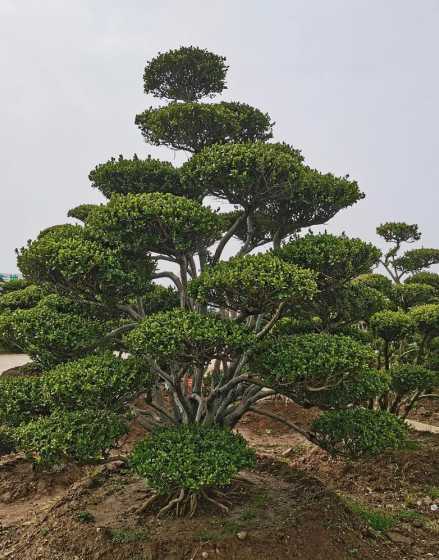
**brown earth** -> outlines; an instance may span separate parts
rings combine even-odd
[[[25,458],[9,457],[0,461],[0,559],[29,560],[196,560],[203,559],[252,560],[265,559],[330,560],[361,559],[414,560],[439,557],[439,513],[431,510],[439,484],[439,437],[431,434],[416,434],[413,449],[361,463],[349,463],[331,458],[279,423],[255,414],[249,414],[238,428],[259,453],[258,464],[254,471],[244,473],[227,492],[232,505],[228,516],[204,505],[194,519],[157,519],[153,512],[139,516],[133,512],[149,495],[143,482],[126,471],[116,461],[107,468],[70,466],[57,473],[35,473]],[[306,426],[316,413],[273,399],[261,404],[263,408]],[[376,512],[384,518],[392,518],[395,523],[384,531],[371,528],[365,513]],[[118,453],[128,450],[143,432],[136,423]]]

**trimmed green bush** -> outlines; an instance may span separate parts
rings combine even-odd
[[[44,305],[44,299],[36,307],[26,310],[18,310],[11,313],[0,314],[0,336],[6,343],[15,345],[30,355],[34,361],[45,369],[49,369],[59,363],[78,358],[89,353],[94,349],[106,332],[105,324],[73,313],[62,313],[48,306]]]
[[[121,248],[136,254],[151,251],[179,257],[198,251],[202,247],[210,246],[221,236],[222,220],[215,212],[193,200],[167,193],[154,193],[143,194],[113,195],[108,203],[93,210],[88,217],[86,227],[87,233],[97,240],[104,240],[108,246]]]
[[[214,358],[230,358],[235,352],[247,349],[254,341],[254,335],[244,327],[231,320],[221,319],[214,315],[205,315],[180,309],[170,311],[157,313],[146,318],[132,331],[126,337],[126,341],[130,350],[140,356],[152,355],[163,361],[167,362],[167,367],[175,361],[179,364],[189,364],[206,365]]]
[[[272,122],[269,115],[244,103],[230,102],[202,104],[198,103],[174,103],[158,108],[150,108],[140,114],[136,115],[135,121],[147,142],[157,146],[164,145],[180,150],[184,150],[196,153],[208,146],[219,144],[237,142],[264,142],[272,137]]]
[[[34,458],[35,462],[43,466],[51,466],[72,460],[84,463],[96,461],[106,456],[110,449],[120,437],[127,432],[127,424],[121,417],[111,412],[92,410],[71,411],[56,411],[51,416],[39,418],[17,428],[16,433],[18,448]]]
[[[410,316],[419,331],[426,335],[435,336],[439,336],[439,304],[428,304],[415,307],[410,311]]]
[[[218,307],[223,307],[248,313],[253,314],[263,311],[269,312],[282,302],[287,303],[300,302],[310,300],[317,291],[314,273],[310,271],[288,263],[270,253],[233,258],[209,268],[196,279],[191,282],[189,288],[190,293],[196,300]]]
[[[17,426],[28,421],[37,416],[48,414],[48,409],[43,396],[42,377],[5,377],[0,379],[0,424],[4,424],[8,426]]]
[[[418,365],[406,364],[402,364],[391,369],[391,384],[392,390],[399,394],[403,395],[415,391],[431,391],[434,387],[439,386],[439,373]]]
[[[243,437],[219,426],[189,425],[185,426],[158,429],[148,438],[138,443],[133,452],[131,459],[131,466],[136,473],[145,478],[148,484],[160,494],[171,494],[177,490],[184,489],[194,493],[200,492],[205,488],[228,485],[241,469],[254,467],[255,461],[255,454],[247,445]]]
[[[347,377],[334,387],[325,391],[311,392],[304,390],[302,397],[309,403],[322,408],[344,408],[353,405],[367,405],[368,401],[375,398],[380,397],[389,390],[390,382],[390,376],[385,370],[365,369],[357,372]],[[296,402],[301,402],[292,395],[291,395]],[[294,393],[295,388],[292,388],[292,393]]]
[[[345,283],[361,274],[366,273],[379,261],[381,251],[373,245],[357,238],[350,238],[345,235],[337,236],[328,233],[316,234],[310,233],[298,239],[293,239],[282,247],[278,253],[285,261],[308,268],[318,273],[317,281],[320,289],[324,289],[335,284]]]
[[[426,271],[422,271],[424,272],[419,272],[409,277],[405,280],[405,284],[409,284],[411,283],[429,285],[434,288],[439,295],[439,274]]]
[[[359,408],[326,412],[313,422],[312,427],[317,443],[331,454],[344,456],[353,459],[376,455],[387,450],[403,448],[406,443],[408,430],[406,425],[400,418],[386,411],[377,411]]]
[[[401,311],[392,311],[388,310],[375,313],[370,320],[370,325],[375,334],[388,342],[398,340],[413,332],[413,323],[409,314]]]
[[[134,358],[123,359],[115,356],[110,352],[87,356],[79,360],[59,365],[44,375],[43,382],[43,389],[44,397],[51,409],[58,408],[64,410],[71,410],[87,408],[120,410],[124,400],[128,399],[143,387],[148,388],[150,383],[149,369]]]
[[[385,276],[381,274],[371,273],[360,274],[353,282],[362,284],[377,290],[383,294],[388,297],[392,297],[393,293],[393,284],[391,280]]]
[[[144,160],[142,160],[135,156],[131,159],[126,159],[121,156],[118,159],[112,158],[107,162],[96,166],[89,174],[89,178],[92,182],[92,186],[98,189],[109,199],[114,193],[123,194],[136,194],[154,192],[165,192],[182,195],[178,169],[174,168],[172,164],[168,162],[164,162],[150,157]]]
[[[395,299],[399,306],[405,309],[408,309],[414,306],[432,303],[436,303],[439,301],[437,289],[427,284],[419,284],[412,282],[411,283],[399,284],[394,286]]]
[[[14,291],[22,290],[29,286],[30,282],[27,280],[19,278],[20,279],[15,279],[5,282],[0,282],[0,292],[2,295]]]
[[[159,54],[148,62],[145,68],[143,77],[145,93],[161,98],[178,101],[197,101],[206,96],[212,97],[226,89],[225,78],[228,68],[225,57],[221,56],[199,47],[190,46],[170,50]]]
[[[4,293],[4,294],[0,292],[0,312],[5,310],[28,309],[34,307],[43,298],[44,294],[43,290],[39,286],[31,285],[20,290],[16,290]]]
[[[370,347],[347,336],[322,333],[320,334],[307,334],[288,337],[270,337],[262,343],[251,361],[251,371],[258,373],[269,386],[273,386],[281,392],[288,391],[295,383],[305,380],[311,385],[332,385],[341,381],[346,375],[355,376],[358,372],[369,368],[373,365],[375,358],[374,352]]]

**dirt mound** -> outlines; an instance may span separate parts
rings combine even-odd
[[[249,414],[237,427],[259,454],[258,466],[254,471],[245,473],[227,492],[232,504],[230,514],[224,516],[211,506],[203,505],[194,519],[157,519],[153,512],[139,516],[134,512],[150,495],[143,481],[120,469],[123,463],[112,463],[109,468],[68,466],[56,473],[36,473],[23,457],[4,459],[0,464],[0,560],[197,560],[214,558],[232,560],[273,560],[291,558],[298,560],[393,559],[422,560],[439,557],[439,513],[430,507],[439,501],[439,437],[432,434],[413,434],[414,442],[410,449],[358,463],[350,463],[334,459],[277,421],[257,414]],[[287,417],[302,427],[308,426],[317,413],[275,398],[260,404],[261,410]],[[145,435],[145,429],[137,422],[133,422],[129,434],[122,442],[117,454],[128,454],[134,442]]]
[[[231,515],[221,516],[217,511],[206,507],[194,519],[157,519],[152,513],[138,517],[132,510],[144,501],[147,491],[143,482],[127,473],[115,472],[93,478],[93,484],[78,485],[69,494],[68,499],[62,498],[52,505],[52,511],[37,513],[33,524],[27,525],[20,524],[2,533],[3,541],[0,547],[0,558],[12,558],[16,560],[142,560],[194,560],[204,558],[218,558],[242,560],[294,558],[298,560],[341,560],[357,557],[365,560],[376,558],[378,550],[390,559],[399,557],[391,543],[380,543],[368,537],[367,528],[347,508],[334,493],[327,490],[319,481],[283,464],[265,459],[260,461],[255,471],[243,473],[243,477],[228,491],[232,502]]]

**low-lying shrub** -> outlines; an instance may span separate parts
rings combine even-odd
[[[243,437],[219,426],[191,425],[158,429],[148,438],[140,442],[134,449],[131,460],[131,465],[135,472],[145,478],[150,486],[161,494],[170,494],[181,489],[194,493],[200,492],[205,488],[228,485],[236,474],[242,469],[252,467],[255,462],[255,454],[247,445]]]

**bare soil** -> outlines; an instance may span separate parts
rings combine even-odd
[[[56,473],[36,473],[23,457],[7,457],[0,460],[0,559],[27,560],[195,560],[214,558],[232,560],[296,559],[300,560],[395,559],[418,560],[439,557],[439,513],[430,509],[435,502],[435,488],[439,489],[439,437],[432,434],[414,434],[413,449],[357,464],[333,459],[278,422],[252,413],[241,422],[239,430],[259,452],[258,466],[252,472],[244,472],[227,492],[232,505],[229,515],[220,514],[213,506],[204,506],[194,519],[157,519],[152,511],[138,516],[133,510],[141,505],[149,494],[144,482],[123,469],[120,463],[111,463],[108,468],[69,466]],[[279,400],[271,400],[259,405],[279,415],[284,415],[303,426],[307,426],[316,413]],[[384,530],[374,530],[364,513],[376,512],[394,520],[393,526]],[[144,432],[135,424],[118,453],[127,451]]]

